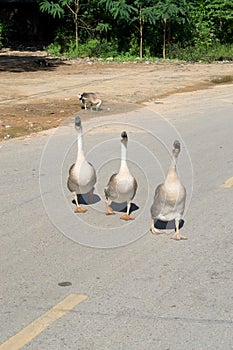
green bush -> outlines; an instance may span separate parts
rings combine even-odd
[[[10,26],[6,23],[2,21],[1,20],[0,18],[0,49],[4,47],[5,44],[6,46],[8,39],[7,41],[8,35],[10,32]]]
[[[50,44],[50,45],[46,47],[46,51],[53,56],[58,57],[60,57],[62,54],[61,45],[57,43],[54,43]]]
[[[167,52],[167,58],[171,59],[175,59],[194,62],[203,61],[210,62],[215,61],[221,59],[221,57],[232,57],[233,55],[233,45],[224,45],[216,43],[211,46],[207,47],[195,45],[191,45],[184,47],[183,47],[179,44],[173,44],[169,45]]]
[[[101,41],[96,39],[91,39],[84,43],[80,43],[78,48],[77,53],[79,57],[94,57],[98,58],[100,57],[105,58],[111,56],[115,56],[117,53],[117,48],[118,50],[117,43],[115,42],[110,42],[110,43],[105,40]]]
[[[55,42],[46,47],[47,52],[52,55],[58,57],[64,55],[71,59],[89,57],[93,57],[97,58],[100,57],[104,59],[110,56],[112,57],[118,55],[117,51],[118,47],[117,42],[108,42],[105,40],[101,41],[96,39],[90,39],[85,43],[79,43],[78,48],[76,48],[75,40],[71,39],[72,40],[64,40],[64,36],[58,35]]]

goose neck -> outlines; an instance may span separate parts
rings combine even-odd
[[[82,128],[81,127],[78,131],[78,136],[77,140],[78,152],[77,159],[80,159],[84,158],[83,142]]]
[[[177,158],[173,156],[172,159],[172,161],[167,174],[166,180],[165,182],[175,181],[178,178],[176,166],[177,160]]]
[[[121,164],[120,169],[128,169],[127,162],[127,144],[122,143],[121,146]]]

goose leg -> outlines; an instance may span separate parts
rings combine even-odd
[[[132,220],[136,219],[129,214],[131,205],[131,202],[130,202],[128,203],[127,204],[127,213],[120,217],[120,219],[128,221],[128,220]]]
[[[88,194],[88,203],[92,203],[93,199],[94,187]]]
[[[105,214],[108,215],[115,215],[115,214],[113,210],[110,206],[109,203],[109,201],[106,197],[106,205]]]
[[[172,239],[177,240],[185,240],[188,239],[184,236],[180,234],[179,227],[179,220],[177,219],[175,219],[175,232],[171,237]]]
[[[76,207],[74,211],[76,213],[84,213],[88,210],[87,209],[80,206],[78,202],[78,198],[77,194],[74,194],[74,198],[76,205]]]
[[[155,235],[160,233],[162,232],[158,229],[154,227],[154,220],[152,217],[151,222],[150,230],[152,233],[153,234]]]

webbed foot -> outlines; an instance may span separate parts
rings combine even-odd
[[[161,232],[158,228],[157,230],[154,226],[151,226],[150,229],[151,233],[155,235],[160,234],[161,234]]]
[[[178,240],[187,240],[187,238],[179,233],[177,232],[175,232],[171,237],[171,239]]]
[[[106,205],[105,214],[108,215],[115,215],[115,213],[112,208],[108,205],[107,207]]]
[[[78,206],[77,206],[74,211],[76,213],[85,213],[87,210],[88,209]]]
[[[132,220],[136,219],[135,218],[128,214],[125,214],[119,218],[126,221]]]

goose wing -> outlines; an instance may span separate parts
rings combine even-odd
[[[117,173],[114,173],[110,178],[107,186],[104,190],[104,191],[106,198],[110,198],[113,199],[118,197],[117,190],[117,177],[116,179]]]
[[[96,184],[97,180],[97,177],[95,168],[89,161],[88,164],[92,167],[93,171],[91,182],[94,184],[92,185]]]
[[[77,192],[78,190],[78,185],[76,181],[74,179],[72,175],[72,171],[75,165],[75,163],[71,165],[69,171],[69,176],[67,181],[67,185],[68,189],[72,192]]]
[[[161,185],[158,185],[155,191],[155,193],[153,203],[151,207],[151,214],[152,218],[157,218],[158,216],[161,212],[164,206],[166,199],[166,193],[163,187],[164,187],[163,184],[159,184]]]
[[[134,190],[131,200],[134,198],[137,190],[137,186],[138,187],[136,179],[134,177],[133,182],[133,188]]]

